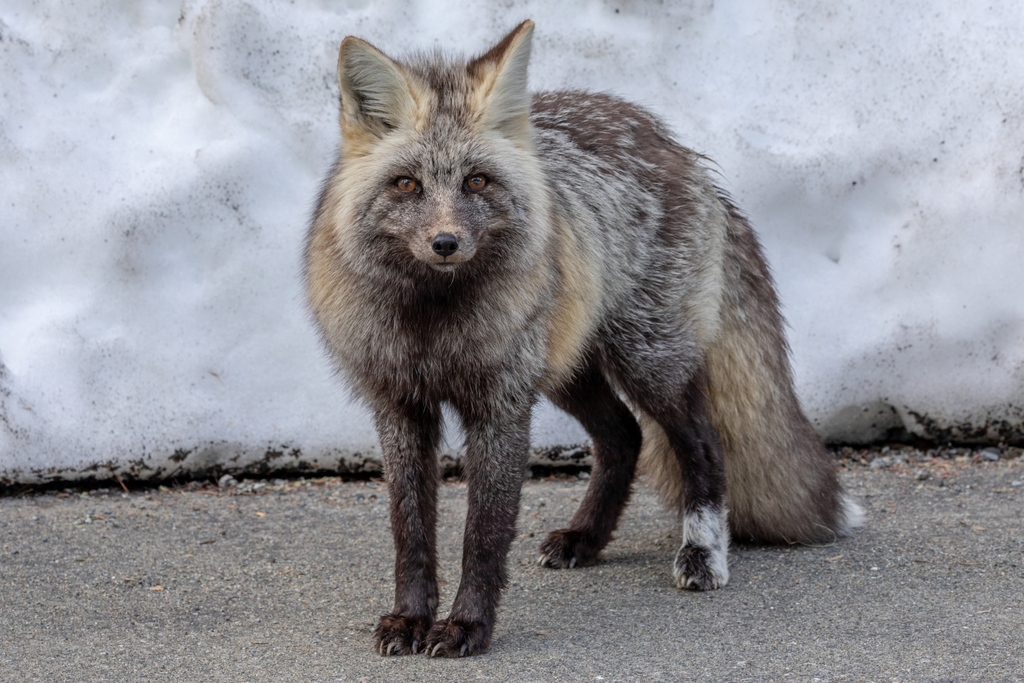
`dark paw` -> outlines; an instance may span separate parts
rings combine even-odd
[[[578,566],[588,566],[596,564],[600,548],[590,540],[584,532],[570,529],[562,529],[551,532],[541,546],[541,554],[537,561],[539,565],[554,568],[572,568]]]
[[[687,545],[680,548],[675,559],[673,567],[673,573],[679,588],[703,591],[717,589],[727,584],[729,577],[727,556],[725,552],[716,552],[704,547],[692,545]]]
[[[382,615],[375,630],[376,651],[383,656],[413,654],[422,651],[424,640],[433,623],[433,619],[428,617],[409,617],[391,614]]]
[[[424,644],[424,650],[430,657],[458,657],[475,655],[486,651],[489,645],[491,626],[480,622],[466,622],[450,619],[436,621],[427,634]]]

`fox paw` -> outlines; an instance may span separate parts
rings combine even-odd
[[[426,635],[423,648],[425,653],[431,657],[446,657],[450,658],[475,655],[486,651],[489,645],[491,626],[481,622],[466,622],[450,619],[436,621]]]
[[[540,548],[541,554],[537,561],[539,565],[554,568],[572,568],[578,566],[588,566],[596,564],[600,548],[595,546],[588,538],[585,532],[571,529],[560,529],[550,533]]]
[[[382,656],[414,654],[422,650],[425,637],[433,623],[433,619],[426,617],[410,617],[393,614],[388,614],[381,617],[375,630],[374,635],[376,642],[375,650]]]
[[[713,590],[726,585],[729,579],[728,560],[729,535],[727,521],[728,510],[713,506],[706,506],[693,511],[689,511],[683,515],[682,533],[683,543],[674,560],[673,571],[678,587],[685,589],[700,590]]]
[[[673,572],[678,588],[703,591],[716,589],[726,585],[729,577],[727,558],[723,552],[721,557],[715,557],[715,551],[703,547],[691,545],[684,545],[677,553],[673,566]]]

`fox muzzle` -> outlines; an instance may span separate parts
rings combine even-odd
[[[431,247],[434,253],[445,258],[453,255],[459,248],[459,241],[454,234],[443,232],[435,236],[431,243]]]

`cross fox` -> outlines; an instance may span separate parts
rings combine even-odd
[[[371,408],[381,445],[395,552],[395,607],[375,627],[376,650],[383,655],[414,653],[453,657],[483,653],[490,645],[527,463],[532,409],[541,394],[581,422],[593,441],[593,469],[585,497],[566,528],[552,531],[540,546],[540,565],[553,568],[592,566],[613,535],[639,466],[681,517],[681,545],[671,566],[676,584],[683,589],[710,590],[727,585],[729,539],[795,543],[828,542],[860,522],[861,510],[842,492],[829,455],[813,431],[795,396],[776,290],[756,236],[743,214],[714,182],[701,155],[676,143],[664,124],[644,109],[609,95],[570,91],[529,94],[526,77],[534,23],[525,20],[486,53],[467,62],[429,53],[397,62],[358,37],[345,38],[339,56],[341,150],[323,185],[305,246],[308,299],[325,344],[346,383]],[[442,405],[453,407],[466,433],[463,469],[469,492],[460,583],[448,618],[437,619],[436,524]]]

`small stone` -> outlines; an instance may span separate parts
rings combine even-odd
[[[929,470],[925,468],[920,468],[914,471],[914,476],[915,480],[922,481],[927,480],[932,476]]]
[[[999,460],[999,452],[995,449],[986,449],[979,452],[982,459],[992,462]]]
[[[232,487],[237,486],[238,482],[231,474],[224,474],[218,481],[218,486],[221,488],[228,488]]]
[[[1014,480],[1012,481],[1011,482],[1011,486],[1015,487],[1019,487],[1023,485],[1024,485],[1024,483],[1020,480]]]
[[[590,473],[585,471],[582,471],[577,475],[580,480],[586,480],[590,479]]]
[[[874,469],[888,468],[893,464],[893,460],[887,456],[878,457],[871,461],[870,465],[870,469],[876,470]]]

